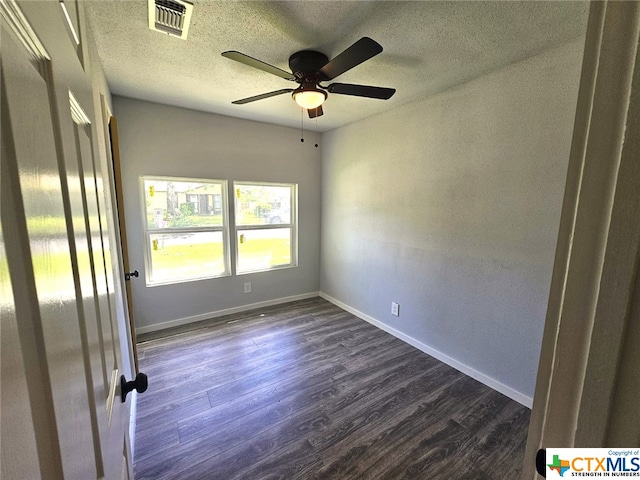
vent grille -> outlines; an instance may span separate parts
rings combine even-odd
[[[150,29],[181,38],[186,39],[190,23],[193,5],[191,3],[181,0],[148,0],[149,8],[149,27]]]

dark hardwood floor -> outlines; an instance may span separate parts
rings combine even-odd
[[[139,347],[140,369],[149,376],[149,391],[138,396],[135,467],[135,479],[245,479],[252,480],[281,479],[424,479],[435,480],[496,479],[519,479],[530,410],[319,297],[216,319],[215,325],[202,324],[163,332],[164,338],[141,337]]]

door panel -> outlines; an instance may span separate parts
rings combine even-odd
[[[4,246],[4,242],[0,240],[0,306],[1,350],[0,374],[3,382],[12,388],[2,388],[1,395],[2,410],[0,412],[0,422],[2,426],[0,433],[0,441],[3,446],[0,462],[0,478],[39,478],[41,474],[38,462],[34,461],[38,456],[33,427],[31,422],[32,416],[31,405],[23,400],[28,397],[27,377],[26,370],[21,354],[15,307]],[[4,238],[4,231],[0,230],[0,239]]]
[[[35,307],[31,318],[19,318],[19,322],[31,322],[35,332],[39,332],[34,343],[21,340],[22,357],[44,360],[46,367],[42,380],[47,383],[46,388],[55,417],[57,437],[52,449],[57,452],[64,476],[70,478],[97,478],[94,445],[92,435],[89,397],[87,391],[80,329],[70,247],[67,236],[66,222],[49,101],[49,87],[32,62],[26,49],[17,42],[2,20],[2,69],[4,94],[7,112],[3,109],[3,127],[6,118],[10,123],[10,135],[14,151],[2,159],[10,171],[14,172],[15,195],[22,207],[26,226],[25,253],[7,249],[8,258],[27,253],[30,258],[24,259],[27,276],[25,282],[34,281],[23,293],[32,298],[25,299]],[[13,283],[14,293],[24,287]],[[10,260],[9,268],[20,268]],[[43,472],[48,472],[48,467],[41,465]]]
[[[95,283],[95,272],[92,245],[86,212],[82,173],[80,168],[81,160],[79,144],[75,134],[77,159],[65,162],[63,185],[63,193],[68,199],[68,214],[72,220],[73,235],[69,237],[75,259],[75,268],[78,309],[80,320],[83,348],[86,353],[85,362],[85,374],[87,378],[87,389],[91,405],[90,412],[92,423],[97,470],[99,477],[104,471],[100,432],[105,429],[103,416],[98,413],[105,409],[105,405],[109,383],[106,355],[102,347],[103,342],[101,325],[103,321],[101,317]],[[66,189],[64,184],[66,179]]]
[[[2,129],[0,133],[0,209],[3,221],[0,225],[0,346],[0,376],[3,386],[0,392],[0,426],[0,444],[3,448],[0,460],[0,478],[37,478],[41,476],[39,462],[33,460],[38,458],[35,430],[36,423],[31,423],[34,417],[31,403],[23,400],[29,397],[29,387],[27,379],[40,379],[39,369],[25,365],[21,352],[19,326],[17,320],[18,312],[30,309],[28,301],[24,303],[25,295],[19,296],[18,301],[22,300],[21,308],[16,308],[5,245],[12,242],[16,247],[17,232],[16,219],[12,212],[16,211],[11,184],[8,180],[14,176],[7,171],[9,156],[13,156],[13,147],[9,145],[12,131],[4,113],[0,122]],[[6,112],[4,81],[0,76],[0,112]],[[54,460],[49,463],[55,468]],[[22,267],[18,272],[25,272]],[[4,387],[11,384],[11,388]],[[10,247],[13,252],[15,248]]]
[[[106,400],[113,368],[116,364],[114,352],[113,334],[110,323],[111,314],[109,305],[106,278],[97,196],[89,143],[85,126],[74,124],[74,134],[77,146],[78,160],[78,169],[80,177],[80,185],[84,209],[84,218],[85,226],[88,237],[89,258],[95,311],[98,322],[98,335],[102,360],[102,397]]]
[[[114,289],[109,246],[109,223],[106,215],[105,190],[93,153],[92,130],[90,125],[82,125],[75,121],[74,126],[74,134],[78,155],[78,169],[81,179],[80,186],[84,203],[85,223],[90,253],[90,263],[92,267],[93,291],[98,322],[98,346],[104,361],[102,364],[104,381],[101,388],[96,388],[96,408],[103,420],[100,424],[102,451],[104,461],[106,478],[118,478],[122,469],[122,448],[126,427],[128,412],[128,407],[119,400],[118,391],[121,369],[120,343],[114,301]],[[76,104],[75,110],[82,108]]]

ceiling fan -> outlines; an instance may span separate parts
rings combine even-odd
[[[336,57],[331,60],[321,52],[310,50],[299,51],[291,55],[289,59],[289,65],[291,73],[236,51],[223,51],[222,56],[299,84],[297,88],[282,89],[234,101],[233,104],[244,104],[291,92],[296,103],[307,110],[310,118],[314,118],[323,115],[322,105],[330,93],[363,97],[386,100],[392,97],[396,90],[392,88],[340,83],[333,83],[325,86],[320,83],[329,81],[378,54],[383,50],[382,46],[370,38],[363,37],[350,46]]]

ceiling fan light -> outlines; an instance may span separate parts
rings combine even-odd
[[[292,96],[296,103],[301,107],[307,109],[314,109],[320,106],[326,100],[327,96],[326,92],[318,89],[298,89],[293,92]]]

